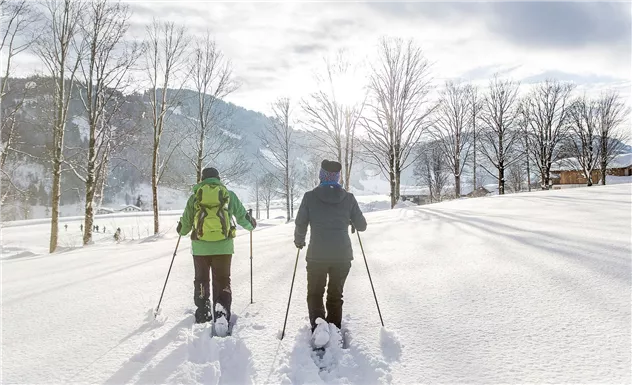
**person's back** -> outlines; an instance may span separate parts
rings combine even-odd
[[[304,239],[307,225],[310,224],[310,240],[307,252],[307,260],[334,262],[343,262],[353,260],[353,254],[349,232],[349,227],[351,223],[360,231],[364,231],[367,225],[353,194],[346,192],[340,185],[322,184],[305,194],[295,221],[298,239]]]
[[[340,163],[323,160],[319,177],[321,184],[312,191],[305,193],[295,220],[295,231],[294,242],[299,249],[304,247],[307,229],[310,225],[310,240],[307,252],[307,276],[308,292],[307,297],[309,317],[314,333],[314,344],[322,346],[328,341],[329,332],[328,323],[333,323],[339,330],[341,327],[344,284],[348,275],[353,257],[353,252],[349,235],[350,224],[360,231],[366,230],[367,223],[353,194],[346,192],[339,184],[341,167]],[[327,284],[327,293],[326,316],[322,300]]]
[[[203,180],[194,186],[193,191],[178,225],[177,232],[182,236],[186,236],[191,231],[192,249],[195,270],[194,289],[194,302],[197,308],[195,315],[196,323],[203,323],[215,318],[215,328],[217,333],[221,335],[227,333],[231,314],[232,293],[230,275],[232,256],[234,252],[235,225],[232,221],[233,216],[239,225],[251,232],[256,226],[256,220],[249,215],[236,195],[221,183],[218,170],[212,168],[203,169]],[[212,270],[212,301],[214,305],[210,304],[209,270]]]

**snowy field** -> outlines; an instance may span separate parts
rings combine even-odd
[[[131,240],[131,229],[151,228],[151,217],[112,217],[96,219],[107,228],[92,247],[76,248],[79,220],[68,219],[69,229],[65,239],[68,250],[47,256],[48,224],[33,222],[2,228],[2,383],[150,383],[259,384],[494,383],[560,382],[580,383],[630,383],[631,213],[632,184],[623,184],[453,201],[434,205],[368,213],[369,228],[362,238],[386,327],[381,327],[360,250],[354,237],[356,259],[346,284],[343,328],[347,330],[347,346],[329,349],[318,367],[309,349],[304,255],[300,257],[285,340],[279,342],[296,253],[292,242],[293,224],[283,225],[273,220],[254,231],[254,304],[250,304],[249,235],[239,231],[232,268],[233,308],[237,320],[232,337],[211,339],[208,328],[193,326],[193,270],[188,239],[181,242],[157,321],[146,315],[157,304],[177,238],[174,228],[180,212],[167,213],[162,217],[162,236]],[[115,225],[130,233],[126,240],[118,245],[111,237]]]

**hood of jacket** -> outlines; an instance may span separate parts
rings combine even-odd
[[[219,185],[224,186],[218,178],[208,178],[203,180],[197,184],[193,186],[193,193],[196,193],[199,188],[205,185]]]
[[[341,202],[347,197],[347,193],[342,187],[333,185],[320,185],[313,190],[316,197],[323,202],[332,204],[336,204]]]

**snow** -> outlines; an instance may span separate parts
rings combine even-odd
[[[176,115],[183,115],[182,111],[182,107],[181,106],[178,106],[174,107],[169,107],[169,111]]]
[[[85,117],[81,116],[76,116],[72,118],[72,123],[76,125],[78,129],[80,136],[81,140],[85,141],[89,139],[90,133],[89,123],[88,121]]]
[[[242,136],[234,133],[230,131],[223,129],[220,131],[225,135],[234,139],[241,140],[242,138]]]
[[[386,328],[381,327],[356,234],[352,238],[356,257],[346,283],[343,321],[344,345],[339,347],[335,333],[322,357],[314,357],[305,301],[306,281],[304,253],[300,254],[285,337],[281,342],[277,332],[282,328],[296,254],[292,241],[294,225],[260,225],[253,234],[254,304],[250,304],[250,248],[248,232],[239,229],[232,269],[234,329],[227,338],[211,337],[211,326],[194,325],[193,270],[188,239],[182,238],[156,321],[147,315],[157,305],[177,240],[174,228],[180,213],[163,213],[160,236],[115,242],[109,227],[135,228],[138,220],[151,224],[151,216],[113,214],[107,216],[108,233],[87,248],[68,248],[52,255],[46,254],[48,224],[29,223],[2,228],[2,366],[4,383],[158,383],[265,384],[490,383],[631,383],[630,326],[631,183],[450,201],[438,204],[367,213],[368,229],[361,237]],[[66,219],[75,234],[79,223]]]

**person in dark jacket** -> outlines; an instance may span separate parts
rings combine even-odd
[[[342,166],[339,162],[323,160],[319,176],[320,184],[313,190],[305,193],[295,220],[295,228],[294,241],[297,248],[301,249],[306,245],[305,241],[308,225],[310,226],[310,240],[306,255],[307,265],[307,300],[310,323],[314,332],[319,318],[341,329],[343,297],[343,288],[353,260],[353,252],[349,232],[350,223],[357,231],[366,231],[367,223],[353,194],[346,192],[339,183]],[[326,314],[323,299],[328,278],[329,282],[327,289]]]

